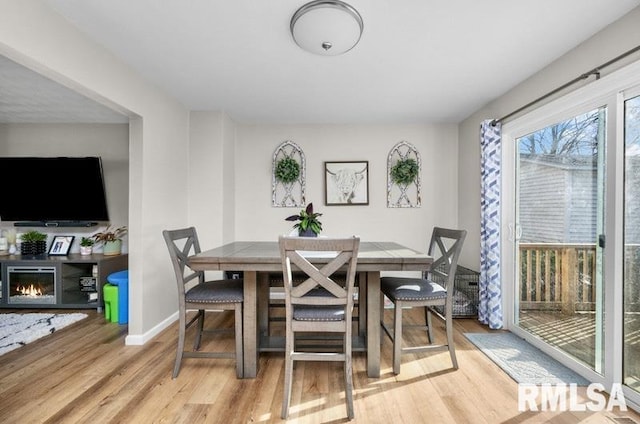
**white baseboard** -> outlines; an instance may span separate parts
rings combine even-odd
[[[176,312],[145,333],[140,335],[127,335],[125,339],[125,345],[143,345],[147,342],[152,339],[163,331],[176,321],[178,320],[178,312]]]

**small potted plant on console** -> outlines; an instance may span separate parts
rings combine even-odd
[[[83,255],[91,255],[92,253],[94,243],[95,245],[95,241],[93,238],[89,237],[82,237],[80,243],[80,254]]]
[[[127,232],[127,227],[125,226],[114,228],[107,226],[104,231],[96,233],[92,236],[96,243],[103,243],[103,253],[105,256],[114,255],[119,255],[121,252],[122,242],[122,238]]]
[[[21,255],[26,256],[37,256],[45,254],[46,250],[46,245],[47,235],[35,230],[30,231],[26,232],[21,235],[21,242],[22,242],[20,247]]]

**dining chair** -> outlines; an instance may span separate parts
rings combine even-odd
[[[175,273],[178,290],[179,320],[179,330],[177,350],[172,379],[177,378],[180,370],[182,359],[187,357],[196,358],[235,358],[236,366],[236,374],[238,378],[243,378],[243,353],[242,320],[243,296],[243,279],[225,279],[205,281],[204,271],[195,271],[189,267],[188,257],[201,252],[196,230],[193,226],[188,228],[163,231],[163,236],[167,245]],[[228,333],[235,332],[235,352],[223,351],[200,351],[203,333]],[[232,309],[235,313],[235,330],[223,328],[204,329],[205,311],[226,311]],[[193,324],[197,324],[193,350],[185,350],[185,342],[186,332]],[[197,311],[190,319],[189,312]]]
[[[284,420],[288,417],[291,394],[294,361],[344,361],[346,407],[349,419],[354,418],[353,397],[352,356],[352,313],[354,302],[354,285],[358,251],[360,241],[359,237],[338,238],[290,237],[280,236],[279,241],[285,291],[285,304],[286,326],[284,392],[281,415]],[[311,352],[309,347],[298,350],[295,343],[296,333],[343,333],[343,348],[339,351]],[[293,269],[306,273],[306,279],[298,284],[293,284]],[[346,277],[341,285],[332,278],[334,273],[346,269]],[[309,261],[312,256],[316,258],[317,267]]]
[[[393,342],[393,374],[400,374],[401,355],[405,353],[416,353],[435,350],[448,350],[454,369],[458,369],[453,337],[453,296],[455,275],[458,261],[466,235],[466,230],[460,230],[435,227],[432,232],[428,253],[434,260],[430,268],[422,278],[394,277],[381,277],[381,324],[385,332]],[[403,310],[415,307],[424,307],[426,325],[405,325],[406,328],[417,328],[426,330],[428,344],[416,346],[403,347]],[[445,321],[446,337],[446,343],[434,344],[432,321],[432,314]],[[392,303],[394,307],[393,331],[384,323],[384,299],[382,295],[386,296]],[[438,312],[436,306],[440,307]]]

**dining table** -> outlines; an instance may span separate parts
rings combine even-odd
[[[196,271],[242,271],[243,279],[244,305],[243,310],[243,352],[244,378],[255,378],[258,370],[260,352],[284,350],[284,344],[273,340],[269,333],[269,296],[270,276],[279,273],[282,277],[282,265],[278,241],[235,241],[194,255],[189,258],[189,266]],[[357,333],[363,343],[354,344],[354,351],[358,345],[367,354],[367,373],[369,377],[376,378],[380,376],[380,354],[381,336],[380,323],[381,301],[380,282],[381,272],[390,271],[427,271],[434,260],[431,256],[392,241],[361,241],[357,258],[357,271],[359,290],[359,325]],[[307,259],[314,264],[327,263],[331,258],[327,256],[315,255]]]

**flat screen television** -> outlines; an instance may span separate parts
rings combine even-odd
[[[90,226],[109,220],[102,167],[101,157],[0,157],[0,171],[5,178],[0,187],[0,220],[5,221],[14,221],[16,226]]]

